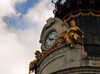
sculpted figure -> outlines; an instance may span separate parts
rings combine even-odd
[[[70,44],[70,47],[74,47],[75,46],[75,42],[80,38],[84,38],[83,34],[85,33],[81,31],[79,27],[75,25],[75,21],[72,20],[70,24],[71,24],[71,26],[68,31],[66,35],[65,33],[64,39],[66,39],[67,44]]]
[[[29,67],[29,74],[34,72],[35,68],[35,64],[37,63],[37,60],[32,60],[34,61],[30,62]]]
[[[41,57],[41,52],[40,51],[36,51],[35,54],[36,56],[35,57],[38,61]]]
[[[33,72],[34,72],[35,68],[35,65],[37,62],[41,57],[41,52],[40,51],[36,51],[35,54],[36,56],[35,57],[36,59],[31,62],[30,61],[29,68],[29,74]]]

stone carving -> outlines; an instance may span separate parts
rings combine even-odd
[[[44,26],[44,28],[48,28],[53,25],[54,21],[55,22],[54,18],[50,17],[46,22],[48,23]]]
[[[44,54],[57,45],[58,43],[67,42],[67,44],[71,45],[70,46],[70,47],[74,47],[75,45],[75,41],[76,43],[79,38],[84,38],[83,34],[85,33],[81,31],[79,27],[75,25],[75,21],[72,20],[71,22],[71,26],[68,31],[69,32],[65,33],[64,32],[63,30],[60,36],[55,42],[49,49],[43,51],[43,55]]]
[[[36,51],[35,54],[36,56],[35,57],[36,59],[31,62],[30,61],[29,68],[29,74],[33,72],[34,72],[35,68],[35,66],[37,62],[41,57],[41,52],[40,51]]]
[[[41,35],[40,40],[39,42],[42,43],[42,38],[44,34],[45,31],[52,26],[55,21],[55,19],[51,17],[45,22],[48,23],[44,25]]]

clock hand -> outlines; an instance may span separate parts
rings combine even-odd
[[[49,38],[49,40],[53,40],[53,38]]]

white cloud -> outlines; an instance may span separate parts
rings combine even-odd
[[[4,17],[5,16],[9,16],[13,15],[11,14],[16,15],[16,12],[14,8],[15,3],[19,3],[27,1],[28,0],[0,0],[0,18]]]
[[[23,57],[25,60],[26,55],[26,51],[23,50],[26,50],[25,44],[24,46],[19,40],[16,34],[12,33],[7,30],[7,26],[1,19],[0,21],[0,59],[1,57],[0,62],[1,62],[0,65],[0,71],[1,69],[0,73],[3,74],[15,74],[15,73],[10,73],[16,71],[16,67],[22,68],[21,67],[24,65],[21,64],[23,60],[22,61]],[[20,66],[20,67],[18,66],[19,64]],[[16,74],[19,74],[17,72]],[[24,74],[23,72],[22,74]]]
[[[28,72],[28,66],[29,62],[33,60],[35,55],[34,56],[34,52],[37,50],[40,50],[40,42],[39,44],[40,33],[42,29],[43,25],[45,25],[46,21],[49,17],[53,17],[53,12],[52,14],[53,8],[51,4],[50,5],[50,0],[40,0],[38,4],[37,4],[33,7],[29,9],[27,14],[25,15],[24,16],[18,23],[22,21],[24,21],[27,25],[28,23],[29,28],[28,28],[24,30],[20,30],[22,29],[17,30],[14,28],[8,28],[7,24],[1,19],[5,16],[13,17],[13,14],[15,18],[21,15],[20,14],[20,13],[17,14],[15,9],[14,8],[15,3],[18,2],[24,2],[27,0],[0,0],[0,14],[1,12],[0,17],[0,59],[1,57],[0,63],[1,61],[0,66],[0,71],[1,69],[0,73],[3,74],[27,74]]]
[[[23,19],[27,22],[30,27],[34,26],[33,27],[34,30],[35,28],[37,32],[38,31],[42,29],[43,25],[45,25],[46,21],[49,17],[53,17],[54,16],[53,13],[52,13],[54,8],[53,7],[50,0],[43,0],[41,1],[32,8],[29,9],[27,14],[25,15],[24,15]]]
[[[18,16],[19,18],[21,14],[21,13],[19,11]]]
[[[9,16],[16,15],[16,12],[13,5],[16,3],[14,2],[20,2],[20,0],[14,1],[15,0],[10,1],[12,0],[0,0],[0,59],[1,57],[0,62],[0,73],[3,74],[19,74],[17,73],[21,74],[21,73],[24,74],[26,74],[24,73],[29,71],[27,70],[25,71],[24,69],[26,68],[24,68],[26,64],[26,63],[23,62],[23,58],[25,59],[27,54],[26,51],[23,50],[27,50],[25,45],[22,44],[19,40],[16,34],[9,31],[8,28],[7,24],[4,22],[3,22],[2,18],[5,16]],[[18,70],[20,69],[20,70],[24,70],[24,71],[20,72],[22,71],[19,72]],[[26,61],[27,63],[29,62],[27,61]],[[22,0],[25,1],[27,0]],[[17,70],[18,72],[16,73]],[[27,66],[28,68],[28,65]]]

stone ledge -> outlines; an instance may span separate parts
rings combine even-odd
[[[84,66],[80,67],[75,67],[67,69],[60,70],[49,74],[85,74],[89,73],[90,74],[90,73],[95,74],[100,74],[100,67],[93,67],[87,66]]]
[[[56,55],[64,52],[70,49],[74,49],[72,48],[70,48],[66,43],[62,43],[62,44],[56,47],[55,47],[42,56],[42,58],[38,61],[37,66],[39,66],[42,62],[42,61],[48,57],[49,57],[49,55],[59,50],[60,50],[60,52],[56,54]],[[75,49],[79,49],[80,48],[79,45],[82,45],[82,42],[77,42],[74,48]],[[64,47],[65,47],[67,48],[63,50]],[[62,50],[59,49],[63,48],[62,49]]]

